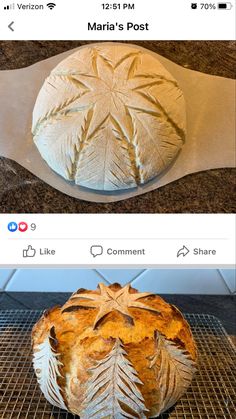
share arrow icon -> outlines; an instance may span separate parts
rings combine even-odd
[[[190,251],[185,245],[180,249],[179,249],[177,253],[177,257],[181,256],[181,254],[184,258]]]

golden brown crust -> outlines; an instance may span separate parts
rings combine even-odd
[[[57,339],[57,351],[61,355],[62,369],[62,376],[59,380],[59,385],[63,390],[63,394],[69,411],[79,415],[85,398],[86,385],[91,373],[89,369],[93,367],[111,351],[115,340],[119,338],[124,345],[129,360],[136,370],[140,379],[145,384],[142,386],[138,385],[145,400],[146,407],[151,411],[149,418],[156,413],[159,400],[154,369],[150,369],[150,359],[155,349],[154,335],[156,330],[167,339],[173,342],[180,348],[190,354],[191,359],[195,362],[197,355],[196,348],[189,325],[177,308],[167,303],[160,297],[156,295],[150,295],[139,300],[144,304],[157,310],[156,312],[150,310],[133,307],[128,308],[130,318],[115,309],[104,316],[95,329],[93,325],[98,312],[98,308],[89,308],[85,307],[75,308],[76,302],[72,298],[62,307],[55,307],[45,312],[33,329],[32,333],[33,349],[43,342],[50,329],[54,326]],[[99,289],[95,291],[79,290],[72,297],[78,293],[82,296],[83,294],[100,295]],[[118,284],[113,284],[107,288],[117,292],[123,288]],[[128,291],[132,294],[138,293],[138,291],[130,287]],[[71,312],[64,310],[72,306]]]

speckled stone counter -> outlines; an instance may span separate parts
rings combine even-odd
[[[234,192],[235,184],[235,169],[223,169],[211,170],[186,176],[172,183],[140,196],[116,203],[102,204],[91,203],[69,197],[49,186],[16,163],[6,159],[0,158],[0,212],[36,213],[134,213],[138,212],[149,213],[172,213],[185,212],[198,213],[235,212]],[[152,50],[185,67],[215,75],[226,77],[235,78],[235,71],[236,51],[234,42],[212,41],[183,41],[179,42],[173,41],[145,41],[139,42],[129,41]],[[63,52],[90,42],[86,41],[0,41],[0,70],[21,68]]]

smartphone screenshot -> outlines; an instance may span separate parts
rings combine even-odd
[[[236,371],[235,177],[236,75],[235,2],[177,0],[159,1],[155,0],[111,1],[105,4],[101,0],[37,2],[0,0],[0,419],[149,419],[235,419]]]

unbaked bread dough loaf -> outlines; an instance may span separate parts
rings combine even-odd
[[[55,307],[45,313],[34,327],[32,336],[34,359],[34,367],[40,387],[46,398],[51,404],[79,415],[81,419],[95,419],[148,418],[155,417],[169,408],[181,397],[190,384],[195,371],[196,351],[195,344],[188,324],[178,309],[168,304],[160,297],[151,293],[141,293],[127,285],[122,288],[118,283],[108,287],[100,283],[96,291],[81,289],[74,293],[63,307]]]
[[[91,45],[80,49],[60,63],[47,78],[38,96],[33,113],[33,139],[41,155],[55,172],[78,185],[92,189],[108,191],[132,188],[144,183],[161,174],[171,163],[183,145],[185,134],[185,104],[183,94],[176,81],[151,52],[126,44],[105,44]]]

